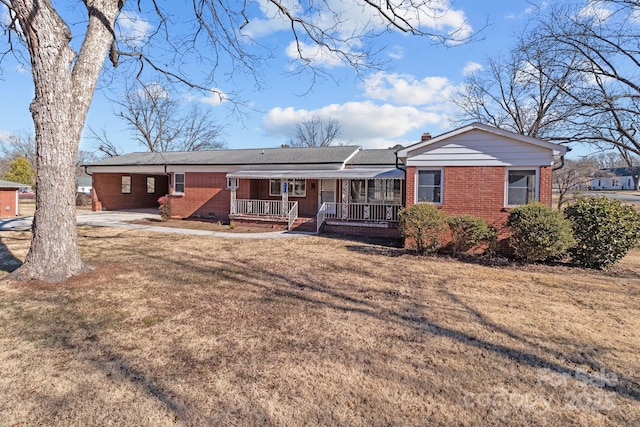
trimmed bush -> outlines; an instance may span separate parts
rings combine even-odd
[[[533,262],[563,255],[574,243],[571,223],[558,211],[554,211],[542,204],[537,202],[516,207],[510,211],[507,221],[507,225],[512,233],[510,243],[517,257],[527,262]]]
[[[158,199],[159,207],[159,213],[162,221],[166,221],[170,219],[172,214],[171,204],[171,200],[169,195],[164,195]]]
[[[416,249],[420,253],[434,253],[440,248],[442,235],[446,228],[446,216],[439,211],[435,206],[428,204],[417,204],[404,209],[399,212],[399,226],[402,233],[405,238],[413,239]]]
[[[467,251],[482,244],[487,243],[489,248],[492,249],[497,238],[497,230],[488,224],[484,219],[470,215],[458,215],[447,218],[447,222],[451,232],[452,244],[451,248],[453,256],[456,256],[458,253]]]
[[[565,209],[565,215],[572,223],[576,244],[570,250],[573,261],[579,265],[590,268],[603,269],[610,267],[625,256],[629,250],[638,244],[640,237],[640,214],[631,206],[622,204],[619,200],[611,200],[605,197],[599,198],[590,197],[579,199]]]

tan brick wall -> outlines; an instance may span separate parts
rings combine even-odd
[[[139,174],[105,173],[93,173],[92,209],[95,211],[103,210],[113,210],[134,209],[158,207],[157,199],[167,193],[168,189],[168,179],[167,175]],[[122,194],[122,176],[131,176],[131,193],[127,194]],[[147,193],[147,177],[156,177],[155,189],[155,193]]]
[[[14,217],[18,214],[17,209],[16,201],[17,195],[17,189],[0,189],[0,217]]]

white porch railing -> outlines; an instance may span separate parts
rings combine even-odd
[[[293,202],[293,206],[291,208],[288,213],[288,225],[287,229],[290,230],[293,224],[297,218],[298,216],[298,202],[296,201],[297,202]]]
[[[317,226],[317,233],[319,233],[324,222],[326,218],[327,202],[324,202],[320,207],[317,214],[317,218],[316,222]]]
[[[294,206],[295,205],[297,212],[297,202],[288,201],[285,205],[281,200],[266,200],[244,199],[235,199],[236,206],[232,211],[234,214],[259,216],[274,217],[288,217]]]
[[[342,211],[343,207],[342,203],[324,202],[320,208],[317,215],[317,230],[319,231],[326,219],[335,219],[380,222],[398,222],[398,213],[402,206],[396,205],[374,204],[352,203],[347,205],[347,214],[345,219]]]
[[[298,216],[298,201],[292,201],[284,202],[281,200],[266,200],[244,199],[235,199],[235,206],[231,207],[232,215],[243,215],[260,217],[277,218],[287,221],[287,229],[290,229]]]

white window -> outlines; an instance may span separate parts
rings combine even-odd
[[[185,193],[185,174],[183,173],[174,173],[174,193],[181,194]]]
[[[227,189],[237,189],[239,185],[238,180],[238,178],[227,178]]]
[[[434,203],[438,204],[442,203],[442,175],[443,171],[441,169],[427,170],[421,169],[417,171],[416,188],[416,203]]]
[[[387,204],[400,205],[402,200],[401,186],[401,181],[396,179],[355,179],[350,181],[350,203],[382,204]]]
[[[122,176],[121,181],[121,192],[124,194],[130,194],[131,192],[131,176]]]
[[[306,197],[306,179],[289,179],[285,181],[287,189],[286,190],[289,197]],[[282,181],[279,179],[270,179],[270,196],[280,196],[282,188]]]
[[[526,204],[538,200],[538,175],[536,169],[511,169],[507,171],[507,191],[506,206],[514,206]]]
[[[155,182],[155,177],[148,177],[147,176],[146,181],[147,194],[154,194],[155,192],[156,183]]]

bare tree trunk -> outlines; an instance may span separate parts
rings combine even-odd
[[[81,259],[77,243],[77,234],[75,214],[75,162],[80,139],[89,107],[107,50],[113,39],[113,25],[118,9],[118,0],[96,0],[91,3],[95,6],[90,13],[88,30],[79,55],[70,47],[71,33],[49,1],[37,0],[23,0],[12,2],[25,35],[31,58],[35,91],[35,97],[30,108],[35,125],[37,149],[36,204],[31,246],[23,265],[8,277],[12,279],[35,279],[58,282],[83,272],[86,268]]]

